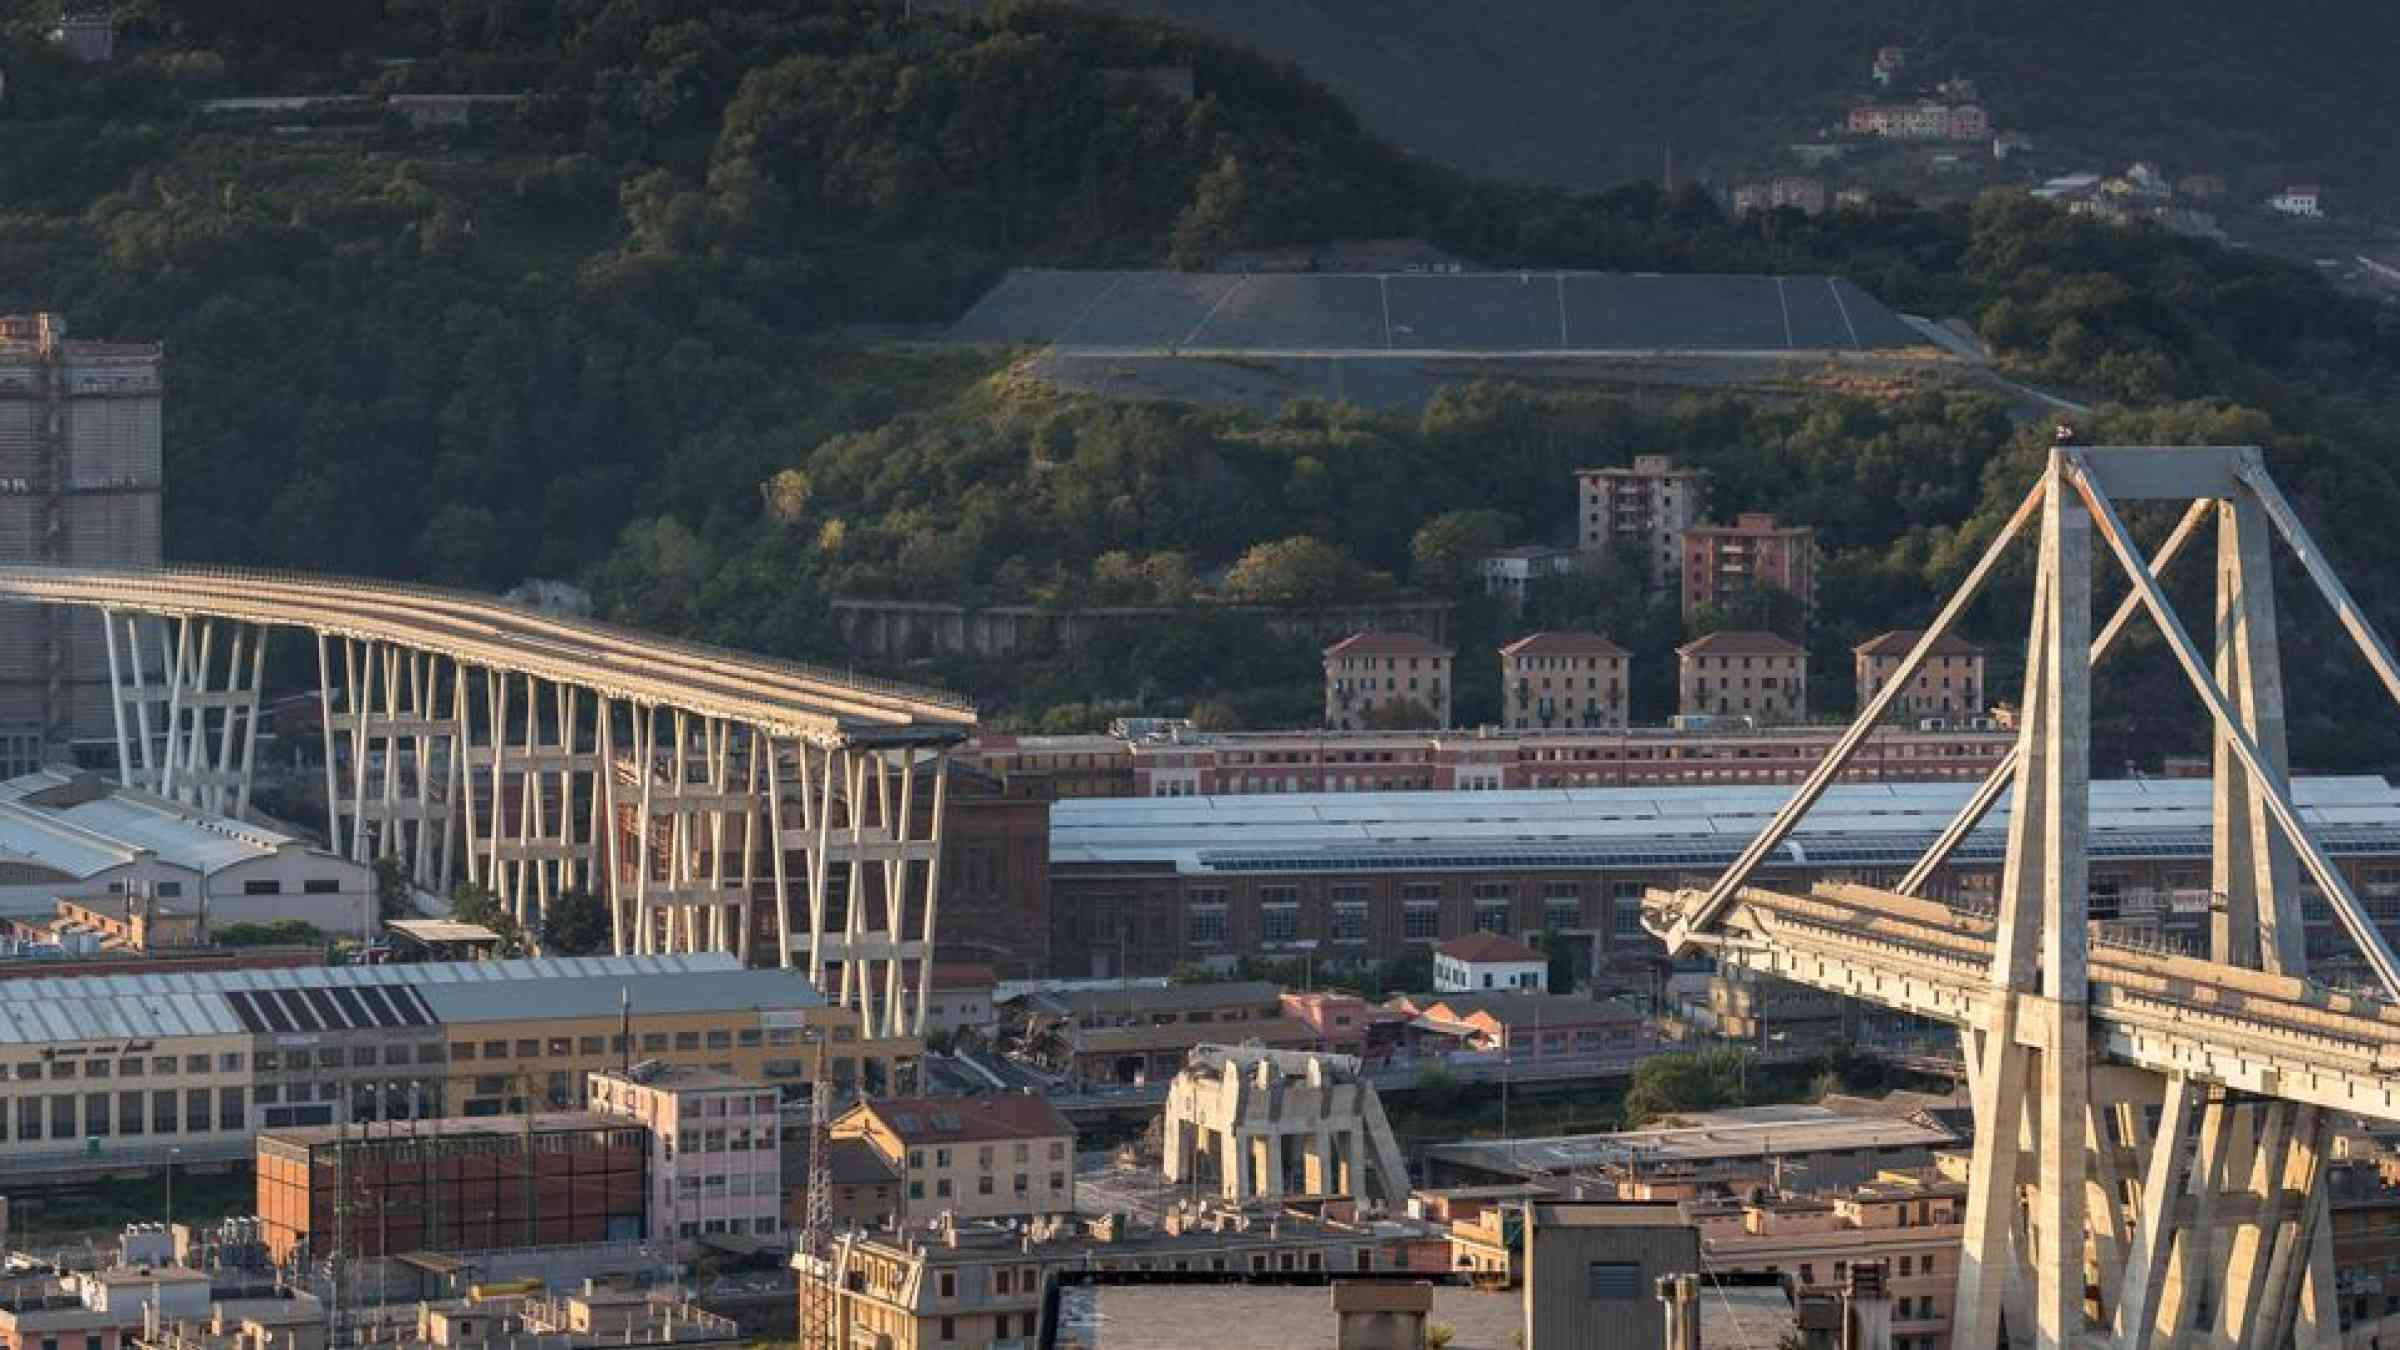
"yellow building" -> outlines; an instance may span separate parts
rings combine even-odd
[[[1984,717],[1985,658],[1981,648],[1947,633],[1937,641],[1911,682],[1897,697],[1893,711],[1900,718],[1956,720]],[[1923,635],[1921,630],[1892,630],[1866,640],[1853,648],[1855,685],[1861,708],[1878,694],[1897,673],[1901,663]]]
[[[798,970],[732,970],[698,979],[643,981],[627,1009],[621,1006],[619,982],[604,979],[564,981],[533,997],[504,985],[449,986],[423,992],[448,1036],[446,1098],[451,1113],[472,1116],[519,1110],[525,1083],[531,1083],[538,1105],[560,1110],[585,1105],[587,1076],[648,1060],[679,1068],[706,1069],[782,1088],[810,1082],[814,1050],[807,1027],[826,1033],[829,1077],[845,1086],[866,1082],[871,1091],[898,1081],[923,1051],[915,1038],[861,1041],[857,1015],[825,1006]],[[631,1043],[623,1040],[623,1025],[630,1019]]]
[[[13,1162],[66,1153],[158,1167],[174,1148],[188,1164],[248,1157],[257,1130],[581,1107],[587,1074],[641,1061],[732,1074],[784,1090],[811,1081],[815,1028],[823,1029],[829,1077],[878,1092],[908,1079],[923,1050],[917,1038],[860,1039],[857,1015],[828,1008],[800,971],[743,969],[731,955],[708,953],[369,966],[248,969],[0,981],[0,1150]]]
[[[1543,630],[1499,648],[1504,725],[1511,730],[1620,728],[1627,725],[1628,671],[1629,652],[1598,633]]]
[[[832,1125],[832,1138],[863,1140],[901,1178],[900,1220],[911,1225],[946,1213],[966,1220],[1068,1213],[1074,1209],[1074,1126],[1054,1107],[1036,1095],[999,1093],[957,1098],[887,1098],[858,1103]]]

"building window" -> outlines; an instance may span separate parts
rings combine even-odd
[[[1332,905],[1331,939],[1336,942],[1355,943],[1364,942],[1367,936],[1368,906],[1364,901],[1338,901]]]
[[[1414,940],[1431,940],[1440,937],[1440,915],[1438,902],[1410,902],[1405,904],[1403,914],[1404,938]]]
[[[283,889],[279,880],[246,880],[243,885],[244,894],[255,896],[280,894]]]
[[[1296,903],[1262,903],[1260,914],[1261,922],[1261,940],[1270,943],[1294,942],[1299,936],[1299,911]]]
[[[1587,1297],[1596,1300],[1632,1300],[1641,1296],[1640,1264],[1630,1262],[1592,1262],[1587,1264]]]
[[[1476,909],[1474,924],[1476,931],[1505,935],[1510,932],[1511,925],[1509,909],[1505,903],[1479,902]]]
[[[1186,910],[1186,942],[1192,945],[1221,945],[1226,941],[1227,909],[1221,902],[1210,904],[1195,901]]]
[[[303,893],[312,895],[339,894],[340,884],[337,879],[311,878],[303,881]]]

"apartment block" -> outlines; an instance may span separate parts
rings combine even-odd
[[[803,1308],[812,1294],[832,1299],[834,1334],[828,1350],[1029,1350],[1044,1343],[1044,1305],[1061,1271],[1182,1273],[1206,1278],[1323,1276],[1337,1272],[1389,1272],[1409,1269],[1406,1238],[1383,1231],[1408,1225],[1348,1223],[1287,1209],[1267,1212],[1180,1203],[1154,1227],[1115,1216],[1086,1220],[1038,1220],[1021,1228],[985,1221],[945,1219],[929,1230],[856,1232],[837,1237],[828,1260],[794,1256]],[[1206,1326],[1148,1328],[1150,1344],[1206,1344]]]
[[[944,1214],[966,1219],[1021,1218],[1074,1210],[1074,1126],[1044,1099],[1027,1094],[996,1093],[968,1097],[872,1099],[855,1105],[832,1124],[833,1139],[862,1139],[900,1176],[902,1191],[899,1212],[903,1225],[914,1225]]]
[[[1325,726],[1346,731],[1385,727],[1447,728],[1450,724],[1453,649],[1410,633],[1365,631],[1344,639],[1324,649]]]
[[[1909,720],[1970,718],[1982,715],[1985,704],[1985,657],[1981,648],[1951,634],[1942,635],[1894,705],[1893,712]],[[1923,636],[1922,630],[1892,630],[1869,639],[1853,648],[1857,696],[1862,707],[1895,676],[1903,660]]]
[[[1630,653],[1597,632],[1546,631],[1530,634],[1499,649],[1504,723],[1510,730],[1595,729],[1626,726]]]
[[[1961,1252],[1965,1186],[1922,1169],[1888,1171],[1861,1185],[1816,1195],[1777,1195],[1749,1201],[1696,1199],[1684,1202],[1683,1211],[1699,1231],[1705,1259],[1711,1270],[1785,1274],[1804,1289],[1838,1289],[1855,1266],[1882,1262],[1892,1306],[1893,1350],[1935,1350],[1949,1344],[1950,1320]]]
[[[1695,524],[1681,533],[1682,613],[1688,622],[1705,609],[1723,609],[1761,589],[1786,592],[1800,603],[1803,625],[1813,613],[1815,582],[1815,531],[1808,527],[1783,525],[1770,513],[1741,513],[1731,525]]]
[[[1678,708],[1681,716],[1746,718],[1758,725],[1807,720],[1806,649],[1775,634],[1758,631],[1720,631],[1679,646]]]
[[[717,1071],[643,1061],[620,1071],[593,1073],[588,1078],[587,1096],[593,1111],[639,1122],[650,1132],[650,1224],[653,1238],[690,1240],[715,1233],[773,1238],[781,1231],[785,1200],[780,1133],[780,1096],[772,1087]]]
[[[61,314],[0,315],[0,561],[155,568],[161,562],[162,424],[162,349],[156,344],[70,339]],[[0,605],[0,726],[32,733],[31,748],[111,735],[116,715],[111,689],[109,643],[100,613],[17,602]],[[106,46],[106,16],[96,31],[77,21],[61,21],[71,52]],[[163,635],[145,632],[138,661],[157,679],[164,652]],[[13,772],[31,768],[14,733],[0,743]]]
[[[1677,541],[1681,532],[1699,520],[1707,496],[1704,471],[1677,466],[1668,455],[1639,455],[1631,467],[1578,469],[1578,547],[1586,556],[1601,560],[1613,556],[1623,543],[1636,546],[1655,588],[1675,580],[1680,566]]]

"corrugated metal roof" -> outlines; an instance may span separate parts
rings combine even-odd
[[[220,996],[183,994],[105,995],[0,1003],[0,1045],[210,1035],[243,1035],[244,1029]]]
[[[0,851],[38,862],[79,879],[130,861],[139,850],[155,854],[163,863],[207,874],[302,841],[297,837],[236,820],[201,813],[147,793],[53,770],[41,770],[0,781]],[[80,785],[79,791],[59,794],[53,790]]]
[[[1790,785],[1763,785],[1350,794],[1287,794],[1159,799],[1069,799],[1053,806],[1052,865],[1168,863],[1185,873],[1523,865],[1711,865],[1740,850],[1790,797]],[[1969,783],[1846,784],[1830,789],[1785,845],[1784,860],[1873,861],[1894,850],[1920,850],[1948,821],[1972,791]],[[2196,837],[2204,851],[2213,808],[2207,780],[2137,779],[2094,782],[2091,815],[2095,854],[2185,856]],[[2400,837],[2400,792],[2379,776],[2297,778],[2293,797],[2310,830],[2335,851],[2381,850]],[[1968,856],[2002,838],[2008,813],[2005,796],[1967,847]]]
[[[551,979],[540,986],[538,1010],[542,1016],[569,1017],[605,1015],[619,1012],[621,998],[629,998],[632,1014],[755,1009],[794,1009],[820,1006],[824,1002],[806,976],[798,970],[732,968],[702,980],[683,979],[678,972]],[[443,1025],[524,1018],[529,1013],[527,989],[495,982],[457,982],[421,986],[417,992]]]
[[[634,1013],[814,1007],[823,1002],[805,976],[796,970],[747,970],[729,953],[701,953],[382,966],[158,973],[87,977],[54,977],[0,982],[0,1045],[196,1035],[235,1035],[425,1024],[431,1020],[471,1022],[523,1017],[536,1010],[545,1015],[580,1016],[615,1013],[628,992]]]
[[[144,995],[252,990],[408,985],[423,989],[463,985],[510,986],[533,980],[717,974],[741,971],[739,959],[725,952],[626,956],[522,959],[502,961],[152,973],[103,976],[49,977],[0,981],[0,1003],[112,995]]]

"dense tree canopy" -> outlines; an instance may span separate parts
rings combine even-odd
[[[1970,323],[2004,374],[2095,405],[2086,436],[2262,442],[2377,607],[2400,572],[2393,377],[2400,323],[2297,268],[2148,229],[2118,229],[2008,193],[1965,207],[1726,218],[1704,191],[1637,184],[1590,195],[1465,179],[1376,142],[1328,91],[1255,54],[1177,29],[1068,7],[1005,2],[974,16],[805,0],[391,0],[353,7],[258,0],[150,0],[132,9],[116,66],[73,67],[41,37],[55,9],[24,0],[9,15],[0,139],[0,306],[62,309],[78,330],[168,344],[168,542],[176,559],[295,565],[502,588],[534,575],[584,581],[608,616],[790,655],[835,656],[825,605],[836,594],[1056,605],[1182,604],[1209,594],[1307,604],[1390,584],[1461,596],[1459,715],[1490,717],[1498,696],[1483,653],[1518,622],[1597,625],[1637,649],[1636,715],[1662,715],[1666,656],[1684,622],[1618,574],[1541,588],[1521,621],[1478,599],[1469,565],[1487,543],[1571,539],[1571,470],[1663,450],[1711,470],[1718,510],[1766,509],[1819,527],[1827,554],[1811,645],[1838,707],[1845,643],[1928,612],[2033,473],[2046,438],[1997,394],[1927,381],[1873,389],[1803,380],[1771,397],[1646,400],[1490,382],[1448,388],[1415,418],[1300,400],[1269,416],[1056,394],[997,357],[871,346],[850,325],[945,318],[1009,265],[1206,265],[1233,248],[1413,234],[1492,265],[1841,273],[1903,309]],[[934,668],[1031,725],[1090,725],[1114,709],[1207,710],[1221,724],[1307,719],[1317,667],[1310,643],[1216,612],[1170,631],[1110,633],[1058,660]],[[294,112],[297,135],[196,110],[214,93],[526,92],[463,128],[414,130],[368,106]],[[2303,763],[2383,763],[2395,741],[2294,710]],[[2104,708],[2110,753],[2147,758],[2168,747],[2150,700]],[[2330,653],[2332,629],[2299,612],[2294,648]],[[2137,682],[2160,669],[2137,644],[2121,666]],[[1977,631],[2006,638],[2001,589]]]

